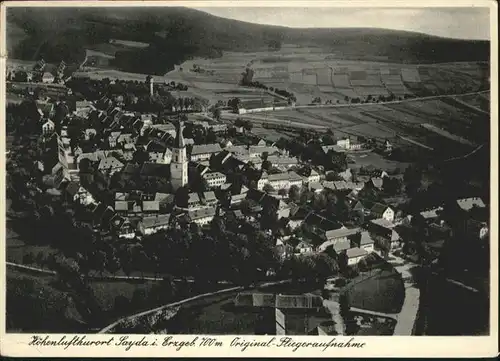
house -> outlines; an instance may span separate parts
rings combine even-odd
[[[95,204],[96,202],[92,195],[83,187],[79,183],[75,182],[69,182],[65,190],[71,200],[86,206],[90,204]]]
[[[438,207],[420,212],[420,215],[427,221],[431,221],[439,217],[439,212],[441,212],[443,211],[443,207]]]
[[[293,203],[289,203],[290,207],[289,221],[288,222],[287,226],[292,230],[294,230],[302,225],[307,217],[312,211],[309,210],[303,207],[298,206]]]
[[[272,166],[284,171],[287,170],[292,167],[298,165],[298,160],[295,158],[285,156],[270,155],[267,159],[272,165]]]
[[[191,161],[200,161],[209,160],[212,155],[215,154],[215,155],[221,152],[222,150],[219,144],[215,143],[213,144],[193,145],[191,153]]]
[[[361,259],[365,257],[368,253],[365,249],[356,247],[355,248],[351,248],[346,250],[347,262],[348,265],[353,265],[358,264]]]
[[[213,191],[203,192],[203,204],[207,206],[214,206],[216,205],[218,201]]]
[[[199,194],[192,192],[194,193],[189,193],[188,202],[188,209],[195,209],[200,207],[201,203],[200,199],[198,195]]]
[[[257,188],[258,190],[262,190],[264,187],[264,185],[268,183],[268,174],[266,172],[262,172],[261,176],[257,183]]]
[[[44,72],[42,76],[42,82],[45,83],[54,83],[55,78],[54,75],[49,72]]]
[[[248,194],[234,194],[236,195],[232,195],[230,201],[230,207],[238,205],[244,199],[246,199],[247,195]]]
[[[117,172],[123,169],[124,166],[125,165],[113,156],[109,156],[101,160],[98,166],[99,171],[100,171],[105,174],[109,173],[110,176],[116,172]]]
[[[361,231],[359,228],[355,228],[349,229],[342,227],[343,228],[333,230],[329,230],[325,232],[325,237],[326,241],[321,244],[318,248],[320,252],[325,250],[329,247],[333,245],[336,252],[338,247],[343,248],[344,246],[335,247],[335,245],[340,244],[346,244],[350,245],[345,249],[350,248],[351,243],[350,238]]]
[[[143,200],[142,203],[142,212],[145,213],[159,213],[160,209],[160,205],[158,201],[152,200]]]
[[[213,207],[208,207],[210,208],[205,208],[193,210],[189,210],[188,215],[190,220],[200,226],[203,226],[209,224],[213,219],[216,213],[216,209]]]
[[[164,159],[164,153],[162,152],[158,152],[154,151],[152,152],[148,152],[149,156],[149,161],[153,163],[155,163],[162,164]],[[171,157],[171,155],[169,156]],[[171,158],[169,159],[171,160]]]
[[[271,146],[261,145],[257,145],[255,146],[250,146],[248,150],[249,156],[252,158],[259,157],[266,153],[269,155],[276,154],[274,153],[279,153],[279,149],[277,147]]]
[[[320,193],[324,189],[322,185],[318,182],[309,182],[308,185],[308,189],[316,193]]]
[[[382,218],[393,223],[395,214],[394,210],[386,205],[379,203],[375,203],[370,210],[370,214],[375,217],[378,218]]]
[[[313,246],[310,244],[304,241],[301,241],[295,248],[295,253],[298,254],[303,254],[312,253],[313,251]]]
[[[310,174],[307,178],[307,181],[310,183],[319,183],[320,179],[320,175],[314,170],[311,170]]]
[[[203,179],[205,180],[210,188],[214,188],[222,186],[226,181],[226,177],[227,176],[222,173],[218,172],[213,172],[209,173],[206,173],[202,175]],[[208,166],[204,168],[208,169]]]
[[[137,229],[143,236],[152,234],[157,232],[161,230],[168,229],[170,225],[170,214],[166,214],[164,215],[159,215],[155,216],[145,217],[137,224]]]
[[[271,185],[275,190],[283,189],[287,189],[290,188],[289,175],[289,174],[285,172],[283,173],[269,174],[268,176],[267,183]]]
[[[51,134],[54,132],[55,128],[55,124],[52,120],[48,119],[42,126],[42,134],[47,135]]]
[[[352,180],[352,172],[350,168],[348,168],[344,171],[339,173],[339,176],[343,179],[348,182]],[[364,187],[364,184],[363,185]]]
[[[131,224],[129,220],[120,216],[115,214],[112,218],[111,217],[110,224],[111,228],[115,231],[119,238],[123,238],[130,239],[134,238],[136,234],[135,229]]]
[[[300,175],[293,171],[289,171],[288,173],[289,177],[289,187],[296,186],[299,188],[301,188],[303,184],[303,179]]]
[[[225,139],[221,141],[221,147],[226,148],[230,148],[234,145],[233,144],[229,139]]]
[[[459,199],[456,201],[458,205],[461,209],[466,211],[470,211],[473,207],[484,208],[486,207],[484,203],[481,198],[477,197],[472,197],[474,198],[469,198]]]
[[[290,213],[290,206],[286,203],[281,200],[279,200],[277,212],[278,219],[285,218],[289,217]]]
[[[157,192],[156,194],[155,192],[154,200],[159,203],[160,208],[160,212],[164,209],[168,208],[174,204],[175,200],[175,196],[174,194],[164,193]]]
[[[374,250],[374,241],[371,237],[368,231],[362,231],[361,234],[361,238],[359,247],[363,249],[368,252],[373,252]]]
[[[382,227],[388,229],[393,229],[395,226],[396,225],[392,222],[384,218],[377,218],[379,219],[374,219],[370,221],[373,224],[377,226]]]

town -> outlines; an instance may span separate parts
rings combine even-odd
[[[137,81],[106,77],[99,79],[88,76],[83,66],[70,72],[62,59],[51,72],[42,58],[31,68],[9,67],[7,77],[7,93],[20,99],[7,105],[7,228],[28,240],[24,252],[8,244],[7,257],[10,272],[34,272],[48,278],[56,276],[58,285],[67,297],[51,301],[79,315],[54,324],[53,332],[99,331],[113,324],[106,332],[127,333],[216,333],[351,335],[410,335],[432,331],[419,305],[430,303],[433,278],[471,294],[482,294],[489,267],[489,177],[472,171],[484,165],[474,157],[489,157],[489,147],[475,138],[470,152],[457,154],[451,146],[439,156],[418,157],[425,147],[417,145],[417,156],[388,138],[346,134],[335,129],[296,125],[293,120],[281,123],[252,113],[274,114],[279,111],[304,111],[325,107],[360,106],[409,101],[417,96],[383,98],[369,96],[359,100],[328,102],[314,98],[303,107],[294,93],[273,89],[281,101],[265,105],[258,101],[254,106],[234,95],[226,101],[210,102],[196,96],[176,97],[192,85],[179,79],[168,81],[151,74]],[[226,288],[231,288],[214,314],[232,314],[226,321],[194,321],[190,308],[176,304],[144,317],[129,316],[203,294],[210,299]],[[32,321],[43,330],[44,314],[38,314],[39,319],[11,322],[15,330]],[[398,155],[401,167],[386,166]],[[39,286],[24,286],[23,292],[35,292]],[[126,285],[130,298],[120,291],[120,283]],[[98,293],[106,293],[106,307]],[[280,135],[271,140],[265,132]],[[231,316],[238,322],[231,327]]]

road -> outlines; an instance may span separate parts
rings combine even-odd
[[[367,107],[377,105],[396,104],[409,102],[422,101],[428,100],[439,99],[447,97],[456,97],[461,96],[476,95],[490,92],[490,90],[483,90],[485,91],[480,91],[458,94],[436,95],[423,97],[419,97],[399,100],[390,101],[374,103],[336,104],[314,105],[300,105],[284,107],[273,111],[269,110],[264,110],[260,111],[253,109],[252,114],[260,112],[277,112],[283,110],[305,109],[312,108],[310,109],[321,108],[334,108],[357,107]]]

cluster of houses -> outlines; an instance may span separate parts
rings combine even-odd
[[[399,247],[400,237],[395,227],[408,221],[392,205],[368,202],[358,197],[358,193],[367,185],[381,190],[388,174],[384,172],[375,176],[358,176],[355,181],[349,169],[339,174],[336,181],[327,181],[320,170],[302,166],[300,160],[262,139],[252,144],[237,144],[237,139],[228,138],[226,124],[213,122],[196,122],[224,138],[220,143],[198,144],[183,135],[183,122],[160,121],[155,114],[136,114],[123,111],[114,101],[105,96],[96,102],[80,101],[76,103],[76,109],[67,117],[87,120],[88,127],[82,131],[82,140],[99,139],[100,149],[86,152],[70,138],[68,125],[61,125],[59,133],[49,111],[44,112],[40,119],[46,154],[36,165],[45,175],[43,181],[72,201],[93,210],[95,227],[113,231],[122,239],[150,235],[177,225],[179,220],[207,227],[216,215],[227,212],[251,222],[257,222],[264,212],[272,209],[281,225],[293,233],[297,228],[305,229],[298,243],[295,236],[280,237],[276,246],[282,256],[318,252],[334,252],[337,256],[344,255],[349,265],[356,264],[376,247],[391,249]],[[306,188],[314,192],[341,192],[347,195],[352,210],[366,217],[362,224],[347,227],[334,219],[334,215],[320,214],[294,204],[283,190],[289,191],[291,187]],[[100,201],[93,187],[83,187],[81,167],[85,159],[108,181],[117,173],[123,180],[165,180],[170,182],[170,192],[147,192],[143,189],[116,190],[113,200]],[[259,176],[255,184],[247,183],[238,185],[228,182],[230,174],[252,168]],[[206,183],[206,190],[197,192],[189,191],[184,202],[176,198],[179,189],[190,186],[194,173]],[[331,149],[357,150],[362,146],[345,137],[332,146],[326,146],[325,152]],[[457,199],[457,207],[467,211],[475,207],[486,207],[480,198]],[[421,214],[426,221],[438,225],[440,206],[433,209],[423,210]],[[134,159],[139,150],[149,158],[140,162]],[[478,228],[482,238],[487,234],[487,227],[484,223]],[[246,208],[241,208],[245,200]]]

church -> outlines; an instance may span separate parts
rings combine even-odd
[[[188,162],[186,150],[186,145],[182,134],[183,130],[183,122],[179,121],[176,125],[176,134],[172,151],[170,167],[171,179],[171,183],[174,191],[184,186],[188,183]]]

